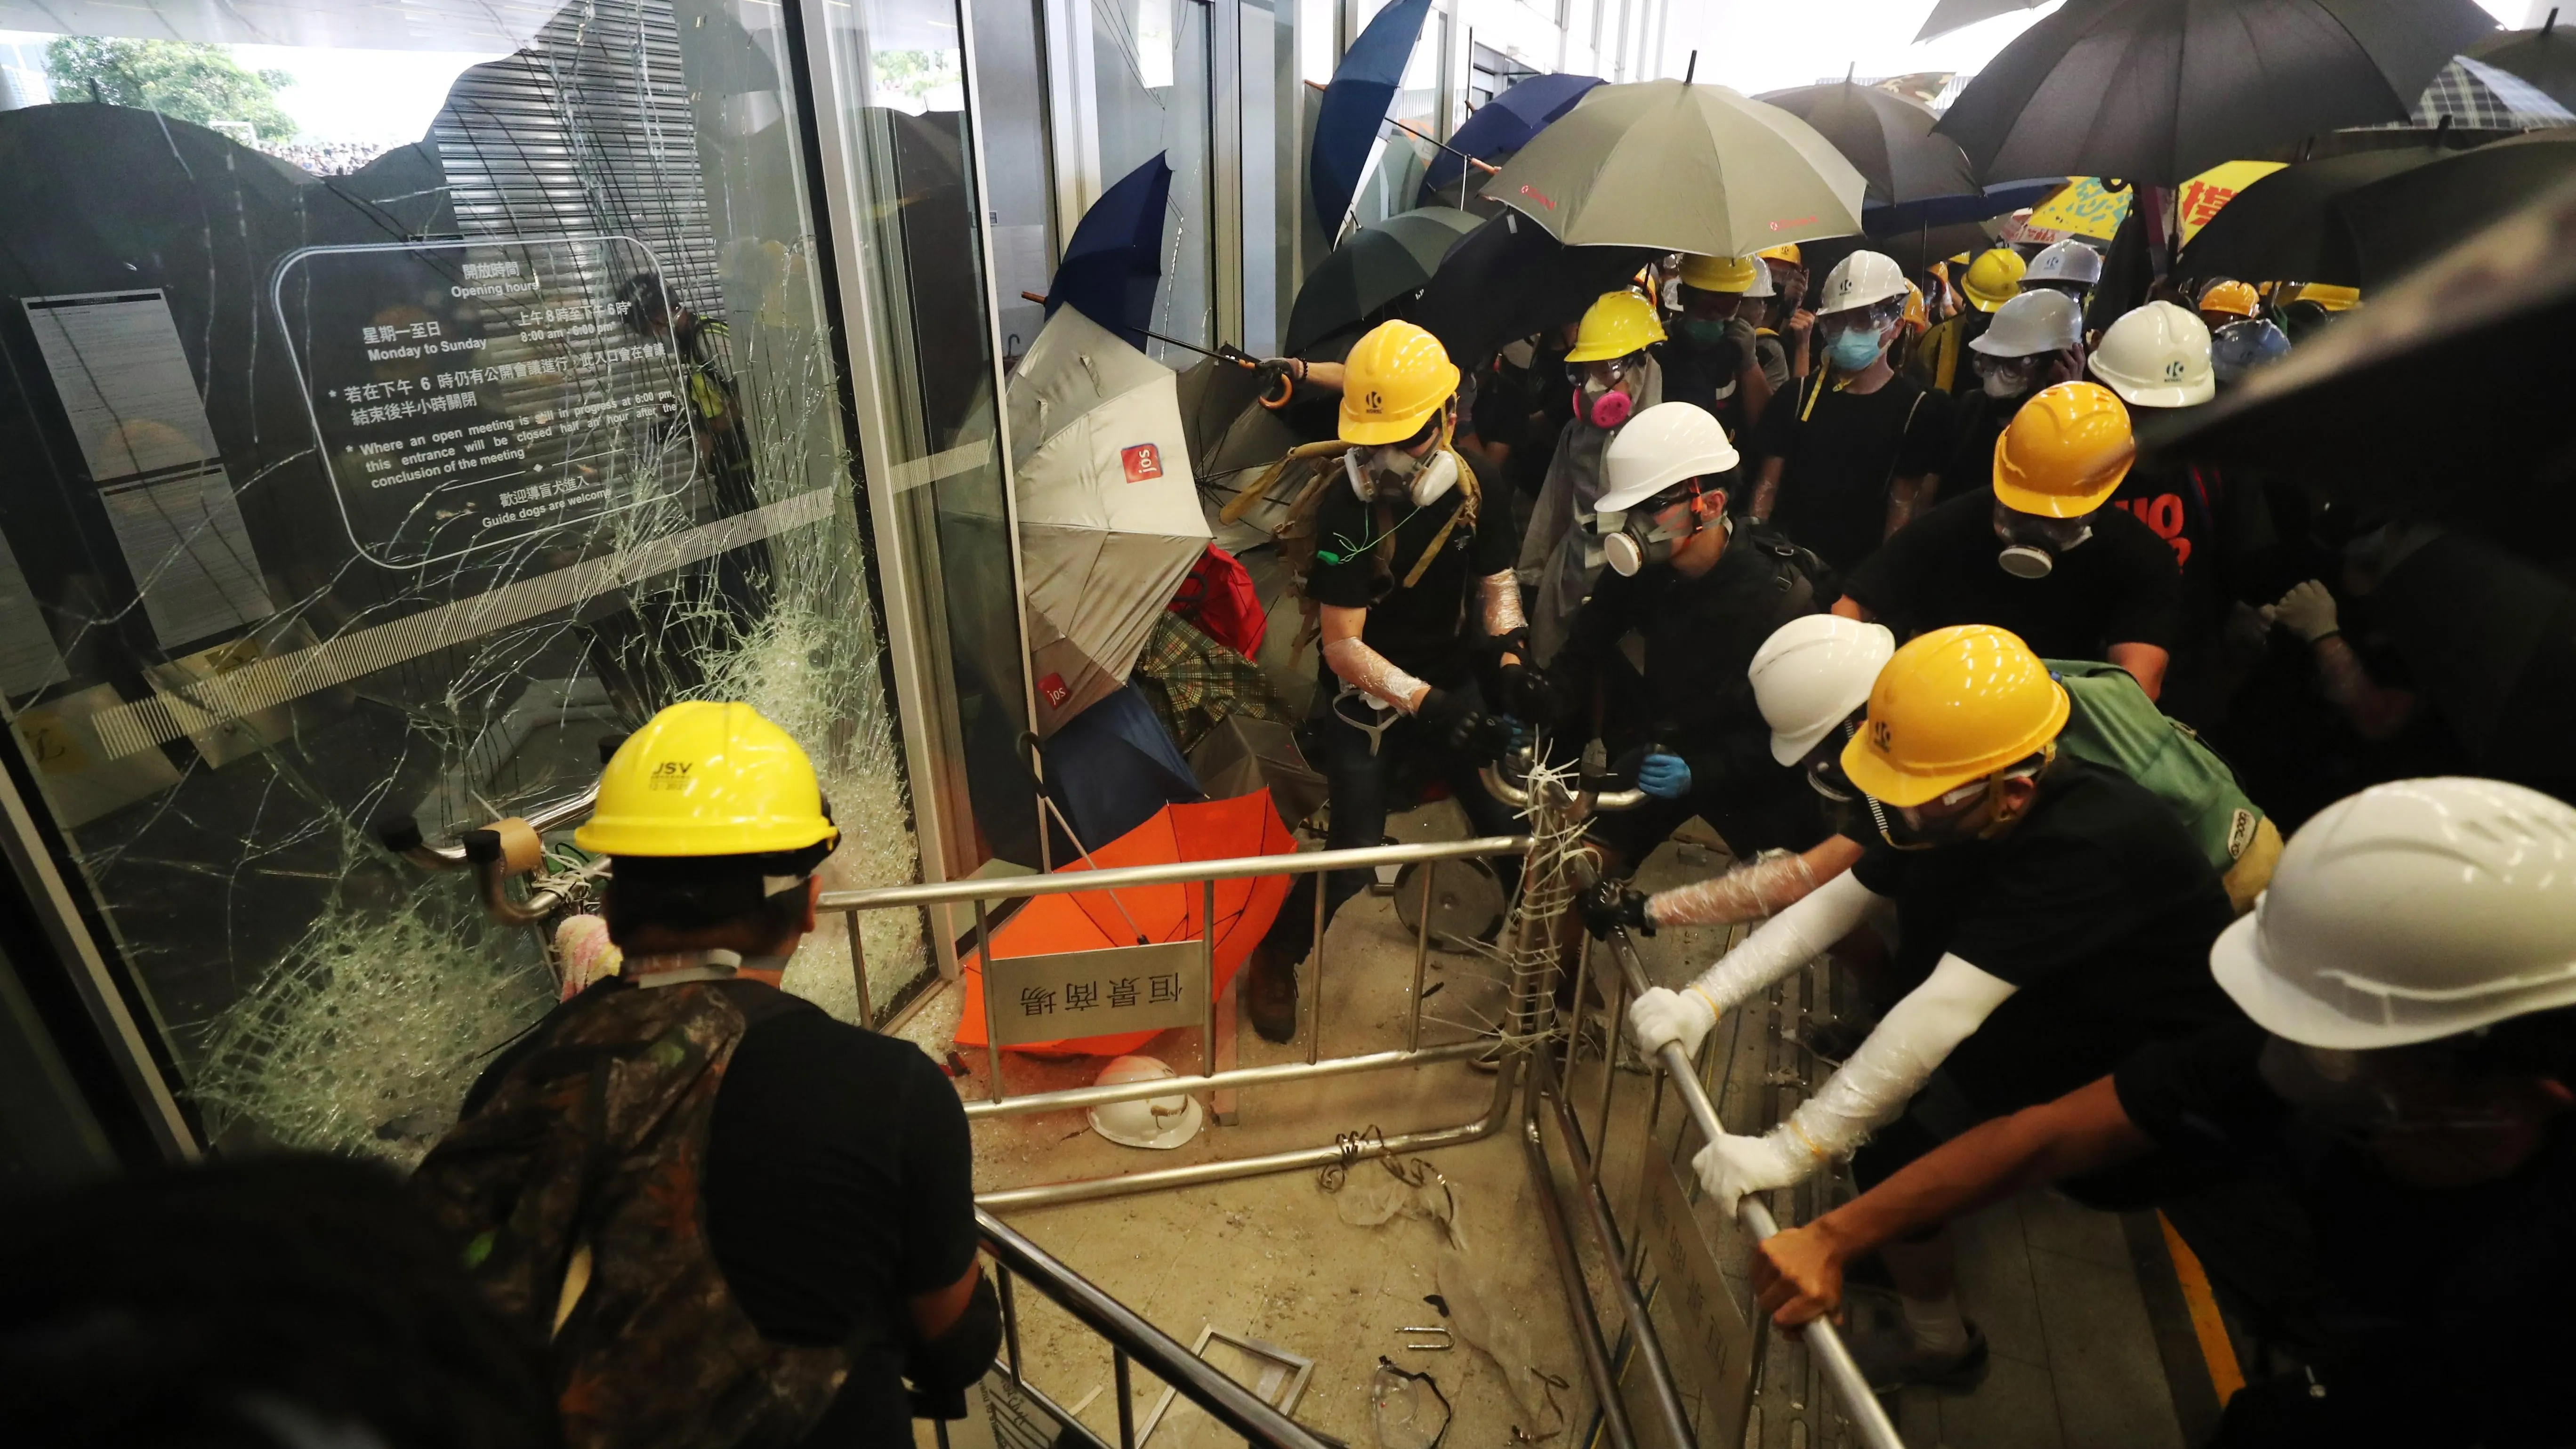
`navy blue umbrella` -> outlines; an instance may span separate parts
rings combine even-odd
[[[2062,176],[1996,183],[1980,191],[1925,197],[1890,205],[1869,207],[1861,213],[1866,234],[1880,236],[1988,219],[2037,204],[2066,184]]]
[[[1447,149],[1436,155],[1427,170],[1417,205],[1433,205],[1442,189],[1455,186],[1461,181],[1467,155],[1492,163],[1520,149],[1540,131],[1570,109],[1592,88],[1604,83],[1599,77],[1553,73],[1525,78],[1475,112],[1451,137]]]
[[[1145,333],[1160,276],[1159,261],[1172,172],[1161,152],[1106,190],[1084,214],[1070,240],[1049,289],[1046,310],[1050,317],[1058,306],[1069,304],[1093,321],[1116,332],[1142,351],[1149,341]]]
[[[1343,57],[1321,99],[1309,159],[1311,193],[1322,228],[1328,238],[1337,237],[1424,22],[1431,0],[1397,0],[1380,11]]]

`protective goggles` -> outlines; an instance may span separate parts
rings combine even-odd
[[[1593,384],[1606,388],[1617,386],[1625,377],[1644,366],[1644,353],[1633,353],[1622,357],[1566,364],[1568,382],[1577,387]]]
[[[1818,319],[1821,330],[1828,336],[1842,333],[1880,330],[1901,320],[1903,313],[1903,298],[1896,298],[1824,315]]]

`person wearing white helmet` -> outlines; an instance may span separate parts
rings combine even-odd
[[[1970,343],[1978,387],[1959,391],[1953,413],[1954,448],[1939,474],[1951,495],[1991,484],[1995,442],[2022,404],[2045,387],[2082,378],[2084,366],[2083,323],[2079,306],[2059,291],[2026,289],[1998,308],[1988,328]]]
[[[1775,394],[1749,451],[1762,460],[1748,514],[1755,522],[1768,522],[1842,571],[1856,566],[1938,489],[1936,471],[1949,446],[1948,412],[1918,384],[1893,372],[1886,355],[1901,329],[1910,288],[1900,266],[1883,254],[1862,250],[1845,257],[1827,276],[1815,304],[1826,364],[1800,385]]]
[[[2032,259],[2023,276],[2021,286],[2025,295],[2034,290],[2046,290],[2061,293],[2080,306],[2101,278],[2103,267],[2102,254],[2084,241],[2068,238],[2046,246]]]
[[[1630,865],[1694,814],[1706,818],[1738,851],[1809,847],[1825,834],[1814,795],[1775,763],[1747,675],[1748,663],[1776,626],[1824,607],[1813,556],[1766,531],[1732,521],[1726,511],[1741,459],[1712,415],[1688,403],[1666,403],[1639,413],[1612,440],[1605,459],[1608,488],[1596,503],[1595,534],[1607,566],[1548,671],[1565,706],[1556,737],[1577,743],[1598,737],[1649,801],[1643,808],[1596,817],[1593,834]],[[1605,688],[1630,634],[1642,640],[1642,702],[1613,707]]]
[[[2139,1050],[2113,1072],[2056,1100],[1971,1128],[1841,1207],[1759,1245],[1752,1267],[1764,1309],[1789,1328],[1834,1311],[1849,1260],[2018,1191],[2138,1162],[2161,1187],[2167,1211],[2232,1306],[2307,1367],[2242,1389],[2228,1403],[2216,1444],[2544,1445],[2566,1443],[2563,1372],[2575,1354],[2576,1218],[2576,807],[2514,784],[2454,777],[2384,783],[2331,805],[2295,833],[2256,912],[2225,931],[2209,954],[2216,980],[2248,1018]],[[2248,1214],[2212,1211],[2182,1185],[2266,1174],[2286,1183],[2297,1210],[2286,1232]],[[2283,1260],[2307,1252],[2315,1266],[2290,1295],[2270,1294]]]

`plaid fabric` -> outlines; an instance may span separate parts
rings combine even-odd
[[[1131,677],[1184,752],[1194,747],[1218,721],[1230,715],[1294,725],[1295,721],[1257,665],[1176,615],[1166,612],[1159,615]]]
[[[2454,128],[2481,130],[2523,130],[2576,125],[2576,116],[2536,87],[2513,74],[2465,56],[2457,56],[2443,68],[2424,91],[2408,121],[2391,123],[2370,129],[2437,128],[2446,115]]]

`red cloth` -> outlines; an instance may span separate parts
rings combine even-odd
[[[1248,659],[1256,658],[1266,631],[1266,615],[1247,571],[1235,557],[1211,543],[1180,585],[1167,609]]]

